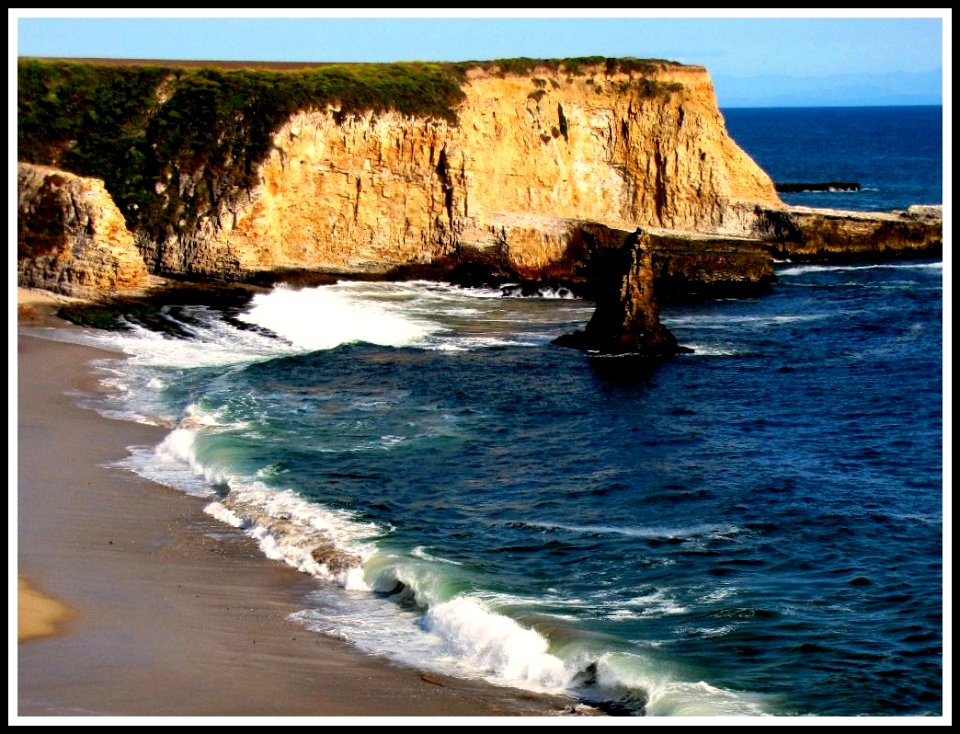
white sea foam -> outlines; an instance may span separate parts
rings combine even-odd
[[[631,691],[641,693],[646,700],[644,711],[647,715],[660,716],[728,716],[761,715],[765,713],[765,697],[715,687],[703,682],[690,682],[678,680],[658,661],[639,654],[623,653],[609,653],[601,657],[597,664],[597,682],[600,687],[612,691],[621,691],[628,697]]]
[[[606,616],[615,620],[645,618],[653,618],[671,615],[685,614],[688,608],[682,606],[674,599],[669,596],[662,590],[657,590],[652,593],[636,597],[621,603]]]
[[[271,490],[256,479],[233,475],[223,467],[199,459],[198,442],[202,435],[229,429],[232,425],[218,422],[216,413],[206,412],[194,407],[180,427],[175,428],[156,448],[131,447],[129,456],[116,464],[147,478],[198,496],[222,495],[204,508],[208,514],[230,525],[241,528],[256,541],[264,554],[271,558],[281,560],[305,573],[334,582],[346,589],[369,589],[363,578],[364,563],[376,550],[366,539],[384,532],[372,524],[359,522],[351,513],[324,508],[301,497],[291,490]]]
[[[802,264],[776,270],[777,276],[802,276],[810,273],[831,272],[851,272],[880,269],[911,270],[942,270],[943,262],[891,262],[862,265],[852,265]]]
[[[267,329],[283,338],[295,347],[312,350],[331,349],[343,344],[359,342],[397,347],[421,344],[426,337],[441,330],[438,324],[417,320],[394,313],[374,302],[351,296],[347,290],[322,286],[299,290],[279,286],[269,293],[255,295],[247,311],[239,316],[240,319]]]
[[[93,409],[97,411],[103,417],[115,420],[128,421],[158,427],[169,427],[171,421],[164,419],[146,415],[130,410],[117,410],[100,407],[92,401],[80,401],[81,407]]]
[[[492,336],[483,336],[461,337],[434,341],[429,345],[438,351],[447,351],[451,352],[512,347],[530,347],[541,346],[553,337],[549,335],[543,335],[541,340],[505,338]]]
[[[501,288],[501,293],[503,297],[514,298],[532,298],[555,299],[572,300],[576,299],[574,293],[567,288],[562,286],[558,287],[553,287],[545,285],[533,286],[528,286],[525,288],[520,284],[504,284]]]
[[[407,281],[390,285],[398,292],[410,293],[417,296],[428,296],[436,298],[469,299],[505,299],[522,298],[566,300],[579,300],[568,288],[562,286],[556,287],[543,284],[526,286],[526,290],[529,295],[524,295],[524,286],[519,283],[506,283],[497,288],[473,287],[465,287],[445,282],[423,281]]]
[[[222,321],[214,314],[204,310],[202,323],[194,325],[192,339],[175,338],[136,326],[129,332],[115,333],[102,337],[105,341],[128,354],[134,365],[186,367],[209,367],[256,362],[300,351],[264,334],[249,330],[238,329]]]
[[[242,528],[245,523],[244,519],[219,502],[212,502],[205,507],[204,511],[216,519],[226,524],[236,528]]]
[[[156,447],[136,446],[128,447],[129,455],[113,464],[126,469],[152,481],[177,488],[193,496],[208,497],[229,482],[229,475],[220,468],[202,464],[197,456],[196,448],[197,430],[190,428],[175,428]]]
[[[422,299],[432,299],[460,303],[467,299],[501,299],[503,294],[498,288],[464,287],[441,281],[414,280],[388,283],[372,283],[360,281],[342,281],[332,288],[358,295],[371,296],[381,298],[398,298],[414,301]]]
[[[736,630],[738,626],[729,624],[713,628],[707,627],[694,629],[692,633],[699,637],[708,639],[711,638],[717,638],[725,636]]]
[[[727,585],[720,585],[707,591],[701,598],[703,603],[710,604],[729,598],[737,593],[737,589]]]
[[[463,564],[459,562],[437,556],[429,553],[424,546],[417,546],[410,552],[413,557],[429,561],[444,563],[458,566],[462,566]]]
[[[290,490],[279,491],[268,489],[252,481],[235,487],[222,499],[211,503],[205,509],[207,513],[243,530],[254,539],[267,557],[282,561],[303,572],[335,583],[347,590],[366,590],[370,588],[364,579],[364,564],[375,552],[375,547],[366,540],[382,531],[373,524],[360,522],[350,513],[327,509],[310,502]]]
[[[661,658],[652,658],[642,654],[602,651],[595,641],[568,642],[555,649],[544,634],[494,610],[487,599],[467,593],[431,605],[421,617],[411,611],[398,608],[383,599],[355,595],[335,597],[317,591],[317,609],[302,611],[291,616],[310,628],[351,641],[367,652],[385,655],[400,662],[454,675],[483,678],[491,683],[547,693],[616,700],[649,715],[678,716],[736,716],[764,714],[769,705],[765,697],[715,687],[703,682],[686,681]],[[581,672],[593,668],[595,681],[582,689]],[[538,616],[568,621],[577,619],[572,615],[545,613]],[[424,570],[399,574],[424,581]],[[642,646],[654,650],[664,643],[655,641]],[[403,647],[395,645],[402,638]]]
[[[477,599],[461,596],[429,608],[424,618],[424,627],[442,639],[450,653],[463,660],[470,666],[483,671],[504,683],[545,691],[562,691],[570,685],[574,672],[568,669],[563,661],[548,652],[549,642],[535,630],[525,628],[508,617],[490,612]]]
[[[420,632],[409,646],[396,650],[395,639],[400,638],[410,641],[409,621],[403,613],[390,620],[379,614],[380,635],[356,628],[369,623],[363,615],[350,621],[342,620],[334,623],[346,639],[361,639],[368,650],[381,654],[392,649],[396,651],[393,657],[409,664],[424,665],[458,675],[481,676],[491,682],[545,692],[562,693],[570,686],[576,671],[549,650],[549,642],[542,634],[493,609],[491,600],[498,595],[452,592],[452,586],[462,577],[456,572],[425,558],[429,554],[413,552],[414,558],[382,553],[370,558],[366,565],[365,580],[370,587],[382,594],[394,594],[414,601],[425,612],[415,626]]]
[[[737,526],[729,524],[708,524],[679,527],[617,526],[599,525],[578,525],[541,521],[523,521],[524,525],[549,529],[557,529],[573,532],[595,534],[613,534],[650,539],[685,539],[704,538],[715,539],[728,538],[742,532]]]
[[[201,436],[227,431],[248,428],[248,423],[223,421],[223,410],[211,411],[204,410],[195,404],[189,404],[185,410],[185,415],[157,446],[151,449],[144,447],[129,447],[130,455],[115,464],[152,480],[175,487],[198,496],[208,496],[219,489],[230,484],[233,478],[225,468],[211,463],[205,463],[199,458],[197,443]]]
[[[705,344],[684,342],[684,346],[693,350],[692,354],[687,356],[740,356],[744,353],[739,351],[731,346],[722,344]]]
[[[195,446],[198,431],[190,428],[177,428],[168,435],[155,450],[155,456],[160,462],[176,466],[181,465],[186,465],[196,477],[202,478],[204,482],[212,487],[216,487],[227,483],[228,477],[222,468],[204,465],[197,460]]]

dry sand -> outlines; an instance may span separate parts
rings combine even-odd
[[[60,634],[68,620],[74,615],[73,611],[59,600],[48,595],[37,589],[23,578],[18,578],[18,608],[17,613],[18,629],[17,640],[21,642]]]
[[[19,574],[74,611],[63,633],[12,646],[17,659],[17,716],[491,716],[535,715],[561,711],[569,702],[393,666],[385,660],[364,655],[341,642],[308,631],[286,617],[304,606],[303,597],[319,582],[261,554],[250,538],[202,513],[203,501],[105,465],[124,456],[129,445],[156,445],[165,434],[160,428],[106,419],[76,404],[76,392],[93,393],[100,389],[88,362],[119,355],[21,333],[18,338],[17,533]],[[21,325],[49,324],[56,301],[40,299],[21,312]]]

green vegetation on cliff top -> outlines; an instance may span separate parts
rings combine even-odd
[[[651,74],[661,69],[681,66],[668,61],[588,57],[569,59],[505,59],[493,61],[452,63],[326,64],[286,71],[183,66],[168,62],[155,66],[143,63],[84,63],[22,59],[18,63],[18,160],[57,166],[77,174],[102,178],[133,232],[153,243],[192,237],[199,219],[217,214],[220,203],[254,186],[257,166],[269,153],[274,131],[297,110],[309,108],[330,109],[338,123],[351,113],[396,111],[406,115],[456,122],[456,108],[465,97],[462,88],[469,70],[479,68],[497,76],[526,75],[539,68],[574,76],[602,73]],[[662,85],[647,79],[646,94],[674,91],[676,85]]]

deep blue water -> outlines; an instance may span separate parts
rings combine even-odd
[[[864,189],[858,192],[825,192],[785,194],[781,197],[787,204],[857,210],[880,211],[906,207],[913,204],[942,204],[943,175],[942,162],[943,109],[939,106],[908,107],[793,108],[727,109],[722,111],[730,136],[777,182],[823,182],[832,181],[859,182]]]
[[[780,264],[776,289],[761,298],[713,301],[663,309],[662,320],[693,353],[647,368],[625,358],[596,358],[549,343],[587,321],[592,304],[567,298],[523,299],[429,283],[350,283],[303,291],[281,288],[255,299],[242,319],[274,332],[240,329],[200,306],[169,314],[186,322],[196,338],[177,341],[144,331],[98,337],[134,355],[114,371],[121,391],[104,410],[176,426],[161,446],[135,449],[126,467],[209,498],[211,514],[246,529],[269,555],[286,560],[318,580],[297,619],[319,634],[333,634],[399,662],[536,690],[563,691],[618,711],[649,714],[938,715],[942,712],[942,266],[935,262],[900,262],[887,265],[837,266]],[[857,179],[899,206],[931,201],[930,182],[912,184],[876,155],[869,114],[832,110],[726,111],[733,135],[778,178]],[[860,143],[826,152],[810,137],[828,115]],[[918,152],[901,141],[899,159],[930,154],[924,134],[917,133]]]

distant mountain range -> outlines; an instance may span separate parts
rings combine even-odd
[[[928,72],[916,73],[899,72],[883,74],[848,74],[817,77],[796,77],[770,74],[747,77],[712,75],[720,107],[841,106],[942,105],[942,68]]]

